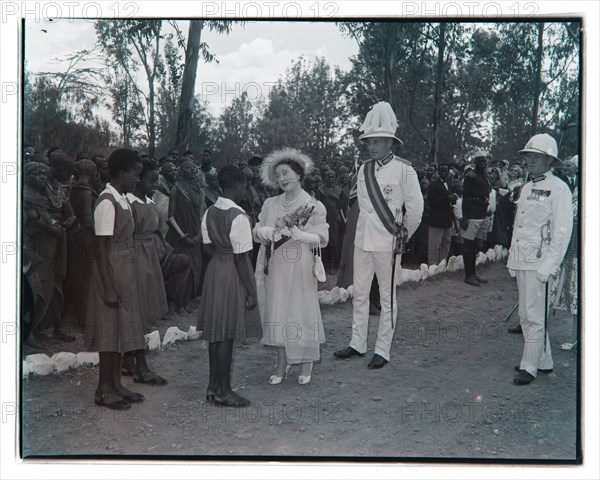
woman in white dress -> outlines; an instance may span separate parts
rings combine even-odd
[[[265,200],[253,232],[256,241],[262,243],[258,256],[255,276],[257,285],[258,300],[263,332],[262,343],[277,348],[277,365],[268,383],[278,384],[286,377],[292,365],[301,363],[301,371],[297,382],[304,385],[310,382],[313,362],[320,359],[320,345],[325,339],[317,292],[317,281],[313,274],[313,250],[319,246],[324,247],[328,242],[328,227],[325,207],[302,189],[302,180],[312,168],[313,162],[309,157],[293,149],[282,149],[271,154],[262,162],[261,169],[262,182],[268,187],[279,187],[284,193]]]

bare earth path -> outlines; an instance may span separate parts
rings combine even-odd
[[[351,302],[322,308],[327,341],[321,348],[321,362],[315,365],[311,384],[303,386],[297,385],[298,367],[277,387],[266,383],[276,357],[254,337],[235,349],[232,385],[253,402],[245,409],[225,409],[205,404],[204,397],[208,375],[206,342],[200,340],[180,343],[148,356],[154,369],[170,381],[167,387],[140,386],[124,376],[124,385],[147,396],[145,401],[124,414],[94,406],[93,393],[97,380],[97,367],[81,368],[58,375],[31,377],[23,382],[23,455],[136,455],[228,456],[397,457],[488,459],[573,460],[576,454],[577,410],[577,351],[565,352],[558,348],[570,331],[570,317],[558,311],[550,323],[555,368],[552,374],[541,374],[529,387],[512,386],[513,367],[519,363],[524,337],[507,333],[507,328],[517,317],[504,324],[503,319],[517,301],[516,284],[501,263],[482,268],[491,283],[478,289],[462,282],[462,272],[440,276],[418,284],[404,285],[398,291],[400,315],[390,363],[377,372],[366,369],[372,351],[363,358],[342,361],[334,359],[333,351],[347,345],[351,331]],[[191,314],[160,325],[161,336],[169,325],[178,324],[182,329],[196,322]],[[369,345],[374,345],[378,318],[371,317]]]

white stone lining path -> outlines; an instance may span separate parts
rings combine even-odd
[[[47,375],[55,373],[61,373],[72,368],[83,366],[93,366],[99,363],[98,352],[80,352],[76,354],[71,352],[61,352],[50,356],[41,353],[28,355],[23,362],[23,377],[28,377],[30,373],[37,375]],[[419,282],[431,277],[447,272],[455,272],[464,268],[463,256],[454,256],[449,258],[447,264],[445,259],[437,265],[430,265],[422,264],[419,270],[400,268],[397,274],[397,285],[407,282]],[[146,347],[150,350],[159,350],[163,347],[182,341],[197,340],[201,338],[202,332],[196,330],[196,326],[190,326],[186,333],[177,327],[173,326],[168,328],[161,342],[159,331],[157,330],[145,335]],[[347,301],[353,295],[353,287],[349,286],[347,290],[336,286],[331,291],[323,290],[318,292],[319,304],[330,305]],[[485,253],[479,252],[476,259],[476,264],[506,260],[509,251],[497,244],[494,249],[490,249]]]

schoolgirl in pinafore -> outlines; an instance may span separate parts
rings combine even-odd
[[[145,203],[132,193],[128,193],[127,197],[131,205],[134,221],[134,243],[137,260],[138,292],[140,299],[141,314],[144,324],[144,332],[155,321],[159,319],[168,312],[168,306],[159,256],[155,242],[158,241],[159,218],[157,210],[148,198]]]
[[[134,350],[143,349],[145,345],[143,321],[141,316],[136,277],[136,256],[133,237],[134,231],[134,222],[131,207],[126,209],[121,206],[111,191],[107,188],[101,194],[95,203],[95,208],[104,200],[110,201],[114,205],[115,217],[113,234],[110,238],[109,249],[109,260],[113,276],[112,281],[119,298],[118,308],[108,308],[104,302],[104,289],[97,262],[93,266],[88,305],[86,331],[86,346],[90,351],[111,352],[117,352],[122,353]]]
[[[203,232],[204,238],[207,233],[216,251],[207,268],[205,281],[201,299],[197,329],[203,331],[204,338],[210,343],[219,342],[233,339],[238,340],[243,338],[243,323],[247,294],[234,263],[234,253],[243,253],[252,249],[252,239],[249,229],[247,245],[236,245],[235,252],[230,237],[233,222],[239,215],[247,215],[242,208],[237,206],[224,210],[213,205],[206,211],[206,228],[207,232]],[[248,219],[248,230],[251,223]],[[224,201],[221,197],[217,201]]]

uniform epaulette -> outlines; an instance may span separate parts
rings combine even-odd
[[[394,159],[395,159],[409,166],[412,166],[412,162],[411,162],[408,160],[398,156],[394,155]]]

